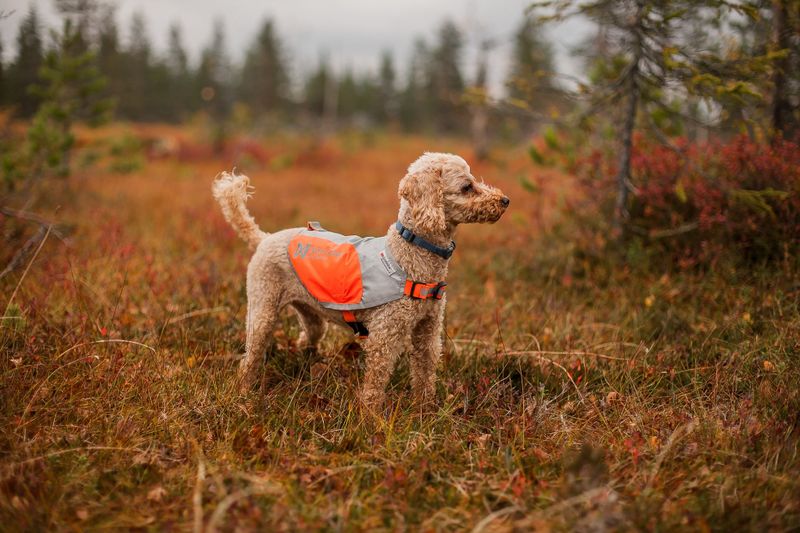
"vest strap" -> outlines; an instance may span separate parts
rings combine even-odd
[[[432,299],[441,300],[445,294],[447,283],[443,281],[436,283],[423,283],[407,279],[404,289],[404,294],[414,299],[422,299],[420,300]]]
[[[351,311],[342,311],[342,316],[344,320],[347,324],[353,331],[353,333],[362,339],[367,338],[369,334],[368,330],[364,324],[356,319],[355,314]]]

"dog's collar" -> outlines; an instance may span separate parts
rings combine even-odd
[[[408,242],[433,253],[445,259],[449,259],[452,255],[455,249],[456,245],[455,241],[451,241],[450,245],[446,248],[438,246],[423,238],[417,235],[411,230],[407,228],[399,221],[396,221],[395,227],[401,237]]]

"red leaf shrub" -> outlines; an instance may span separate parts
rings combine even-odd
[[[648,247],[668,254],[683,267],[712,263],[723,253],[732,253],[754,261],[775,259],[800,252],[800,146],[794,142],[780,139],[772,144],[757,143],[743,135],[727,142],[718,141],[700,144],[678,139],[672,148],[636,137],[631,164],[635,189],[629,199],[629,227],[632,238]],[[576,169],[584,179],[589,198],[609,212],[615,192],[615,155],[595,152],[580,161]]]

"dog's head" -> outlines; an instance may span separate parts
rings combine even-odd
[[[459,156],[443,153],[426,153],[409,166],[406,176],[400,181],[399,194],[401,201],[401,218],[406,218],[414,231],[421,234],[440,235],[447,235],[458,225],[464,223],[492,223],[497,221],[505,211],[509,204],[509,199],[498,189],[476,179],[471,173],[469,165]]]

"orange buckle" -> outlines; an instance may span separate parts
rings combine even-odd
[[[445,282],[431,283],[422,283],[407,279],[404,289],[404,294],[414,299],[435,299],[440,300],[443,298],[447,285]]]

